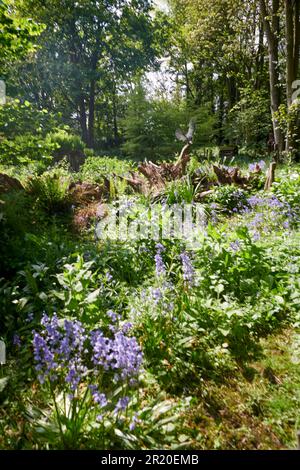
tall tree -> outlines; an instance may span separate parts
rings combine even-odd
[[[270,90],[271,108],[275,146],[278,152],[282,152],[284,142],[283,135],[279,125],[277,116],[281,102],[280,92],[279,69],[279,45],[280,23],[279,15],[280,5],[280,0],[272,0],[271,10],[270,11],[265,0],[260,0],[260,9],[265,29],[268,44],[269,62],[269,74]]]
[[[0,72],[3,73],[6,66],[13,61],[24,57],[27,52],[34,49],[34,41],[44,27],[29,19],[18,16],[13,4],[9,1],[0,0],[0,46],[1,50],[0,65]]]
[[[287,98],[288,120],[286,143],[286,150],[293,153],[295,150],[295,133],[297,130],[296,116],[292,108],[293,83],[297,80],[298,76],[299,62],[300,34],[300,0],[285,0],[285,12],[286,34],[286,88]]]
[[[77,116],[83,139],[90,147],[94,147],[95,111],[95,106],[97,98],[102,91],[99,87],[102,78],[110,71],[112,62],[117,73],[129,76],[135,73],[137,69],[144,68],[155,61],[154,32],[153,22],[150,13],[151,3],[147,0],[83,0],[79,2],[75,0],[53,0],[49,3],[42,0],[24,0],[25,10],[33,12],[34,17],[45,23],[47,27],[41,38],[42,56],[47,49],[48,61],[48,75],[39,86],[43,89],[40,95],[49,88],[48,82],[53,80],[55,87],[50,87],[50,92],[54,99],[51,104],[60,107],[60,103],[67,107],[70,117]],[[58,84],[57,80],[56,73],[60,79]]]

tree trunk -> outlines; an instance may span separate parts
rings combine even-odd
[[[263,23],[264,22],[260,21],[259,26],[259,34],[258,49],[256,59],[256,71],[255,84],[255,88],[256,90],[260,90],[261,86],[263,73],[264,63],[264,30]]]
[[[82,138],[83,142],[87,144],[88,143],[88,139],[87,120],[85,104],[85,100],[83,95],[80,95],[79,100],[79,117],[82,134]]]
[[[286,84],[287,104],[288,114],[289,116],[287,128],[286,145],[286,150],[294,154],[296,151],[296,142],[295,137],[298,131],[297,128],[297,115],[292,111],[291,113],[291,107],[293,103],[293,83],[297,80],[297,76],[299,65],[299,32],[300,28],[299,21],[299,16],[300,0],[285,0],[286,31],[286,54],[287,58],[286,67]]]
[[[236,82],[234,77],[231,76],[226,78],[226,81],[228,93],[228,104],[229,110],[236,104],[237,98],[237,91]]]
[[[260,9],[267,37],[269,57],[269,76],[270,84],[271,108],[275,145],[275,150],[280,154],[283,149],[283,136],[276,117],[280,104],[279,74],[278,69],[279,31],[280,29],[278,11],[279,13],[279,0],[272,0],[272,21],[270,22],[268,18],[270,15],[267,9],[265,0],[260,0]]]
[[[223,88],[222,90],[219,97],[220,103],[219,101],[218,129],[218,145],[222,145],[224,141],[224,134],[223,130],[224,124],[224,97]]]
[[[88,137],[87,144],[89,148],[94,148],[94,133],[95,113],[95,91],[96,83],[95,79],[92,79],[90,84],[89,101],[89,105],[88,126]]]
[[[113,125],[114,139],[114,143],[116,147],[119,143],[119,136],[117,118],[117,96],[115,84],[114,83],[112,95],[113,115]]]
[[[294,58],[294,75],[296,81],[299,77],[298,78],[299,65],[300,43],[300,0],[295,0],[295,4],[294,23],[294,48],[293,52]]]
[[[285,6],[286,28],[286,82],[287,104],[288,114],[292,103],[293,86],[295,68],[294,67],[294,32],[293,9],[293,5],[291,0],[285,0]],[[294,148],[293,129],[293,123],[288,119],[287,133],[286,138],[286,151],[292,152]]]

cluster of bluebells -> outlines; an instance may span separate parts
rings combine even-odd
[[[21,346],[21,341],[20,337],[16,332],[13,336],[13,344],[16,348],[20,348]]]
[[[47,377],[53,382],[59,378],[60,374],[64,374],[65,381],[69,386],[72,393],[74,393],[82,379],[83,374],[86,373],[87,369],[83,362],[83,357],[86,352],[86,342],[87,336],[81,323],[75,320],[71,321],[65,319],[62,324],[55,313],[51,318],[44,314],[41,321],[43,328],[43,333],[33,332],[33,339],[34,357],[38,374],[38,379],[42,384]]]
[[[134,321],[138,323],[143,321],[143,314],[151,314],[152,319],[163,317],[170,314],[172,315],[174,310],[174,298],[176,294],[175,286],[170,282],[165,279],[159,285],[155,285],[141,290],[140,296],[136,298],[135,302],[130,306],[130,318],[134,319]]]
[[[159,307],[164,315],[168,312],[172,312],[174,308],[174,303],[170,299],[170,295],[174,288],[172,284],[166,281],[160,286],[152,287],[150,289],[150,296],[144,291],[142,294],[142,298],[144,297],[145,301],[153,302],[154,306]]]
[[[138,375],[142,364],[142,352],[135,338],[126,336],[123,331],[118,331],[112,339],[104,336],[101,330],[91,331],[90,342],[92,346],[92,361],[95,368],[101,366],[106,371],[111,371],[115,372],[114,377],[115,381],[127,379],[134,381]]]
[[[165,249],[163,245],[159,243],[156,246],[155,264],[156,275],[157,277],[161,277],[165,275],[166,273],[166,268],[162,258],[162,254]]]
[[[297,220],[297,216],[296,212],[292,209],[289,203],[280,201],[275,195],[264,197],[253,195],[247,199],[247,203],[250,208],[243,212],[250,212],[250,210],[254,210],[266,208],[268,209],[273,223],[281,224],[284,229],[288,229],[291,223],[295,222]],[[265,229],[267,229],[268,224],[265,224],[267,215],[262,212],[257,212],[254,217],[252,221],[248,224],[250,230],[261,228],[264,224],[266,225]],[[256,237],[259,238],[258,232],[256,232]]]
[[[241,244],[239,240],[235,240],[235,241],[230,243],[230,248],[235,252],[239,251],[241,248]]]
[[[272,209],[281,209],[286,207],[288,203],[284,203],[281,201],[274,195],[266,197],[262,197],[255,195],[253,195],[247,199],[247,202],[251,209],[253,209],[262,206],[267,206]]]
[[[195,283],[195,272],[193,267],[192,262],[189,256],[186,252],[183,252],[180,256],[180,257],[182,264],[183,278],[186,284],[190,287],[192,287]]]
[[[70,392],[69,397],[74,398],[81,385],[91,382],[90,377],[94,383],[90,383],[89,388],[94,402],[98,408],[103,408],[112,403],[103,391],[99,389],[96,378],[108,373],[105,386],[109,390],[109,384],[115,387],[125,383],[130,386],[135,386],[142,363],[142,352],[135,338],[126,336],[132,325],[128,323],[124,324],[121,330],[114,329],[112,338],[105,337],[101,329],[87,332],[78,320],[59,320],[56,313],[50,318],[44,313],[41,322],[43,328],[41,332],[33,331],[33,344],[34,356],[39,382],[44,383],[46,379]],[[129,404],[127,397],[123,397],[115,405],[115,412],[122,410]],[[112,311],[106,312],[112,321],[116,322],[120,317]],[[94,366],[90,372],[90,364]]]

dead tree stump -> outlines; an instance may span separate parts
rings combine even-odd
[[[275,171],[277,164],[276,162],[272,162],[267,172],[267,178],[265,183],[264,190],[266,191],[270,190],[271,187],[275,180]]]

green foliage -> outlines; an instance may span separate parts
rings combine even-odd
[[[5,105],[0,107],[0,154],[1,152],[0,162],[5,165],[27,165],[36,161],[41,163],[44,167],[51,162],[51,158],[54,151],[57,147],[56,143],[47,138],[47,133],[55,126],[57,122],[52,115],[45,110],[39,110],[34,106],[26,101],[22,104],[19,100],[15,100]]]
[[[263,192],[264,176],[261,172],[246,188],[217,184],[211,163],[218,161],[218,147],[236,142],[240,152],[234,163],[247,173],[248,156],[254,161],[272,144],[267,52],[259,4],[237,0],[170,0],[169,15],[152,13],[150,0],[89,1],[0,0],[0,70],[11,98],[0,109],[0,171],[19,178],[25,189],[0,194],[0,334],[7,344],[7,364],[0,368],[0,449],[140,449],[221,448],[224,442],[231,447],[255,447],[255,439],[245,422],[251,421],[275,441],[293,442],[284,430],[297,424],[296,411],[299,400],[293,394],[299,378],[291,364],[300,358],[285,358],[280,379],[272,371],[274,353],[267,351],[268,361],[262,358],[267,338],[300,325],[300,259],[299,255],[300,185],[299,168],[292,163],[299,143],[299,104],[282,105],[275,117],[292,147],[285,164],[276,166],[276,181],[269,192]],[[92,225],[75,233],[77,218],[101,219],[108,206],[119,221],[127,208],[132,226],[143,213],[145,228],[151,225],[150,211],[160,204],[166,204],[157,221],[160,231],[170,220],[172,211],[167,205],[192,204],[194,208],[201,190],[213,189],[213,193],[201,198],[201,207],[208,216],[194,246],[179,238],[169,240],[99,239]],[[172,159],[184,144],[175,140],[175,129],[185,132],[192,117],[197,123],[186,177],[167,184],[159,194],[135,195],[125,179],[141,160]],[[53,380],[42,382],[32,341],[38,332],[46,337],[45,316],[57,318],[57,332],[60,339],[65,319],[82,328],[83,336],[74,336],[74,345],[82,344],[77,364],[86,366],[70,397],[69,378],[75,349],[58,363],[52,363]],[[91,356],[90,332],[100,329],[100,356],[120,331],[143,352],[143,374],[131,383],[127,375],[122,383],[114,362],[110,371],[103,366],[103,361]],[[77,182],[68,167],[71,159],[85,161],[77,175],[78,181],[98,183],[106,190],[102,201],[69,198],[70,182]],[[286,63],[280,47],[286,47],[284,35],[279,35],[278,88],[283,90]],[[95,380],[108,399],[99,417],[90,386]],[[120,413],[116,403],[127,394],[131,399],[125,413]],[[248,396],[240,393],[238,380],[245,374]],[[260,395],[253,383],[271,383]],[[293,369],[294,378],[286,389],[285,375]],[[273,400],[266,406],[264,397],[273,391]],[[126,361],[126,346],[119,348]],[[146,70],[154,83],[146,83]],[[277,19],[282,27],[284,11]],[[33,45],[40,32],[38,49]],[[159,74],[165,74],[163,83],[159,83]],[[43,363],[47,371],[52,360]]]
[[[220,210],[226,214],[236,213],[242,210],[248,206],[247,198],[250,194],[246,191],[238,188],[234,186],[226,185],[224,186],[219,186],[214,192],[210,199],[212,201],[216,204],[215,208]]]
[[[288,138],[291,146],[291,148],[287,150],[287,157],[291,158],[294,160],[299,161],[300,144],[299,133],[299,123],[300,103],[298,98],[287,110],[285,105],[281,104],[275,116],[278,122],[279,127]],[[292,141],[294,143],[291,145]]]
[[[253,91],[250,86],[240,90],[241,96],[240,100],[230,111],[228,123],[225,130],[225,134],[228,139],[236,142],[240,145],[250,146],[253,145],[257,147],[262,146],[266,147],[266,142],[271,130],[269,103],[269,98],[265,92],[257,91]]]
[[[190,178],[186,177],[178,181],[172,182],[169,183],[161,196],[166,203],[172,205],[170,204],[185,203],[190,204],[194,201],[196,192],[197,192],[197,188],[194,187]]]
[[[37,161],[45,168],[51,162],[53,153],[56,148],[55,144],[46,140],[41,136],[37,136],[30,134],[23,134],[25,135],[16,136],[13,140],[5,139],[0,140],[1,163],[5,165],[27,165]]]
[[[180,255],[184,249],[182,243],[166,243],[162,254],[167,273],[161,278],[153,275],[156,249],[153,242],[141,241],[132,244],[108,242],[97,245],[81,241],[79,247],[69,246],[61,249],[58,234],[42,238],[31,235],[32,245],[31,259],[26,262],[11,282],[1,282],[0,308],[5,312],[1,326],[10,339],[16,329],[20,337],[27,370],[32,360],[28,347],[33,329],[39,328],[42,311],[51,314],[58,312],[60,318],[78,318],[89,328],[99,327],[104,332],[110,331],[111,324],[106,312],[111,309],[119,316],[119,326],[125,325],[129,320],[143,351],[146,373],[142,387],[146,387],[146,398],[141,406],[134,400],[125,420],[120,423],[108,416],[105,432],[96,424],[92,415],[78,427],[82,417],[76,414],[65,419],[63,395],[54,394],[61,422],[69,429],[63,443],[57,422],[57,412],[47,402],[48,395],[45,389],[39,391],[39,409],[28,411],[30,417],[31,443],[35,442],[42,449],[47,443],[52,448],[83,445],[87,448],[145,448],[169,445],[175,449],[182,442],[188,447],[189,430],[182,433],[181,421],[176,413],[173,422],[171,409],[166,405],[166,416],[162,410],[154,419],[153,399],[148,387],[170,393],[176,397],[184,392],[191,393],[206,381],[224,381],[241,365],[246,368],[249,362],[261,355],[260,339],[285,325],[296,322],[299,305],[299,282],[295,269],[299,270],[299,257],[296,240],[283,244],[281,239],[262,245],[254,242],[245,227],[229,233],[210,226],[200,248],[190,253],[193,267],[193,283],[189,284],[184,276]],[[218,195],[218,203],[230,211],[235,200],[231,189]],[[129,421],[136,412],[137,421],[135,430],[128,430]],[[31,201],[40,199],[40,185],[37,192],[30,195]],[[168,423],[164,437],[158,428]],[[46,174],[44,178],[50,185],[51,175]],[[287,265],[293,256],[293,268]],[[88,402],[82,401],[82,407],[88,406]]]
[[[0,38],[1,56],[0,67],[2,67],[9,61],[10,61],[22,58],[27,52],[33,49],[35,38],[43,31],[43,26],[38,24],[30,19],[23,18],[16,14],[14,7],[10,1],[1,0],[0,5],[0,24],[1,34]]]
[[[291,168],[290,172],[284,174],[280,180],[275,182],[272,188],[272,191],[280,200],[285,201],[294,209],[299,213],[300,211],[300,172],[295,168]]]
[[[65,130],[61,129],[56,132],[51,132],[47,135],[47,139],[49,139],[55,146],[58,150],[61,155],[66,155],[72,152],[80,152],[84,153],[86,147],[84,143],[79,136],[68,132]]]
[[[68,194],[68,190],[70,183],[70,178],[60,174],[57,170],[53,172],[45,172],[42,176],[38,176],[28,179],[26,186],[28,193],[33,196],[37,207],[50,214],[66,210],[69,205]]]
[[[196,145],[204,145],[211,141],[213,135],[214,117],[205,106],[193,109],[188,107],[183,103],[161,99],[157,99],[147,100],[143,86],[139,83],[129,98],[128,110],[123,123],[125,138],[125,142],[122,147],[125,153],[139,160],[148,159],[171,158],[174,153],[179,151],[183,144],[175,140],[175,132],[180,126],[186,133],[191,116],[196,120],[196,134],[194,140]]]
[[[103,178],[113,173],[117,175],[124,176],[130,171],[135,169],[135,164],[131,161],[124,158],[120,158],[106,156],[100,157],[91,157],[93,156],[87,158],[81,168],[79,176],[84,181],[88,181],[99,182],[103,180]]]

